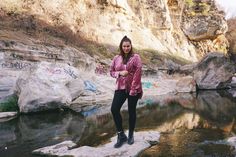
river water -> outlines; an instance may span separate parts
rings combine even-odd
[[[141,101],[137,110],[137,120],[136,131],[151,130],[161,131],[161,137],[159,143],[146,150],[139,155],[141,157],[230,157],[236,156],[235,151],[233,146],[228,145],[225,141],[227,138],[235,136],[236,130],[235,122],[236,112],[236,99],[229,92],[223,91],[201,91],[201,92],[190,94],[189,93],[167,97],[160,103],[151,100]],[[111,114],[107,112],[98,111],[98,109],[94,108],[88,111],[80,113],[76,113],[71,111],[58,111],[38,113],[26,115],[21,115],[14,119],[4,122],[0,122],[0,157],[35,157],[30,153],[35,149],[59,143],[65,140],[71,140],[75,142],[80,146],[88,145],[95,146],[105,143],[115,134],[115,130]],[[122,112],[124,124],[124,128],[128,129],[128,115],[126,109]]]

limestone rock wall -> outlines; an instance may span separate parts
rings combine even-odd
[[[133,45],[138,49],[154,50],[162,54],[172,55],[186,59],[193,62],[197,61],[208,52],[217,51],[227,53],[228,47],[228,43],[225,34],[227,30],[227,24],[222,13],[218,11],[213,0],[76,0],[46,0],[42,1],[34,0],[2,0],[0,6],[0,17],[1,21],[0,30],[23,30],[30,34],[33,32],[45,32],[60,38],[64,38],[69,41],[73,41],[76,45],[80,46],[84,40],[109,46],[117,47],[121,38],[127,34],[133,41]]]

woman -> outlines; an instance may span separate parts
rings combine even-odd
[[[119,148],[128,140],[128,144],[133,144],[134,142],[133,132],[134,132],[136,120],[136,108],[138,100],[142,97],[142,92],[143,94],[141,83],[142,63],[139,55],[133,53],[131,40],[126,36],[121,40],[119,47],[121,53],[114,57],[110,70],[110,75],[116,79],[116,87],[111,108],[111,110],[116,127],[118,136],[117,138],[117,142],[114,146],[115,148]],[[128,99],[129,124],[129,128],[128,139],[123,130],[122,123],[122,118],[120,112],[120,110],[126,99]]]

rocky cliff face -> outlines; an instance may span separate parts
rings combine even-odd
[[[224,18],[224,14],[222,12],[218,11],[216,6],[214,0],[195,0],[194,2],[188,1],[186,9],[184,15],[184,21],[185,21],[183,26],[184,30],[185,33],[188,37],[193,43],[196,46],[198,53],[201,57],[210,52],[222,52],[225,54],[227,53],[229,46],[227,39],[225,37],[225,33],[227,32],[228,28],[227,24]]]
[[[228,45],[224,35],[227,30],[227,25],[221,14],[216,9],[213,0],[147,0],[84,0],[55,0],[51,1],[25,0],[2,0],[0,6],[0,16],[1,20],[0,29],[17,32],[22,30],[32,37],[32,35],[36,36],[47,43],[50,39],[56,42],[59,42],[51,37],[62,38],[65,42],[64,44],[72,43],[79,47],[85,43],[85,41],[90,41],[104,45],[109,48],[118,46],[120,40],[124,35],[128,35],[133,41],[134,47],[138,49],[153,50],[161,54],[173,55],[179,57],[192,61],[196,61],[207,52],[215,50],[225,52]],[[45,33],[50,35],[45,37]]]
[[[228,23],[229,29],[226,35],[226,36],[228,40],[230,45],[229,49],[229,53],[233,55],[235,58],[236,54],[236,39],[235,41],[236,37],[236,18],[232,18],[234,19],[230,19],[226,22]]]

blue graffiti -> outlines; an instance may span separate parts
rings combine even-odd
[[[96,92],[97,89],[95,84],[90,81],[86,80],[85,82],[84,80],[85,90],[88,90],[93,92]]]
[[[151,99],[147,99],[145,102],[146,105],[152,105],[153,104],[153,100]]]
[[[87,117],[88,116],[94,115],[98,110],[98,108],[93,108],[87,111],[83,111],[81,112],[83,116]]]
[[[152,87],[152,83],[150,82],[142,82],[142,83],[145,89],[146,88],[151,88]]]
[[[152,88],[158,88],[158,83],[156,82],[142,82],[142,86],[147,89]]]

